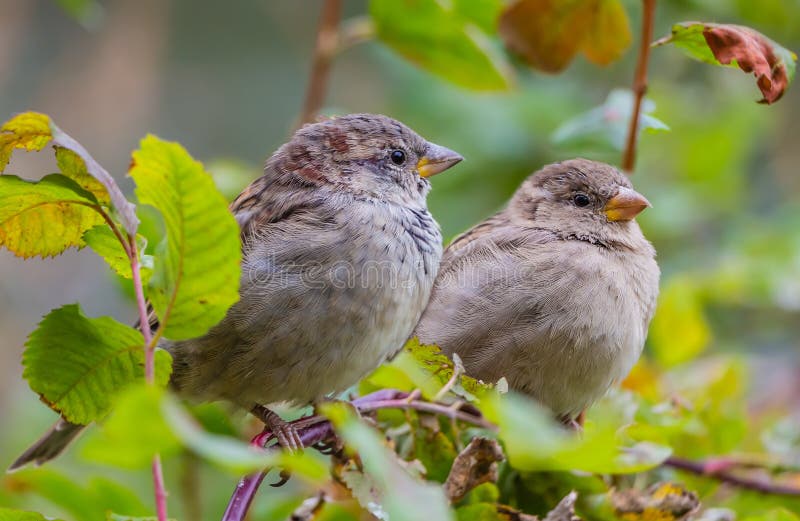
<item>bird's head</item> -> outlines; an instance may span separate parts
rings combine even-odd
[[[428,141],[402,123],[383,115],[363,114],[352,114],[305,125],[295,133],[291,140],[277,151],[271,160],[277,170],[297,176],[300,180],[317,185],[327,185],[361,196],[408,204],[414,202],[423,203],[430,188],[428,178],[449,168],[463,159],[458,153]]]
[[[574,159],[549,165],[534,174],[524,182],[511,201],[510,210],[515,219],[529,222],[538,227],[547,229],[567,238],[585,240],[598,243],[627,242],[631,233],[640,234],[634,218],[651,204],[646,198],[634,190],[628,177],[611,165],[584,159]]]

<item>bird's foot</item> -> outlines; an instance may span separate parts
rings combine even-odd
[[[578,416],[574,417],[564,415],[564,416],[559,417],[559,421],[568,429],[578,433],[583,433],[583,426],[585,418],[585,411],[582,411]]]
[[[278,443],[284,448],[292,452],[298,452],[303,450],[303,443],[297,430],[294,426],[284,420],[278,415],[269,409],[260,405],[252,407],[251,413],[262,421],[265,425],[265,429],[262,436],[268,433],[275,437]]]

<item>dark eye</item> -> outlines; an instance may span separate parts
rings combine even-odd
[[[590,204],[590,199],[587,195],[582,193],[579,193],[573,196],[573,201],[575,205],[580,207],[584,207]]]
[[[402,165],[406,160],[406,154],[401,150],[395,150],[390,153],[390,158],[393,163],[397,165]]]

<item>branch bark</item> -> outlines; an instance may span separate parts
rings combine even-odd
[[[631,174],[635,168],[636,152],[639,130],[639,122],[643,100],[647,90],[647,72],[651,47],[650,43],[653,39],[653,34],[656,0],[643,0],[643,9],[640,45],[632,90],[634,94],[634,105],[629,125],[627,138],[622,160],[622,169]]]
[[[664,461],[663,465],[697,475],[707,477],[742,488],[769,494],[800,497],[800,488],[779,484],[766,480],[742,476],[734,474],[727,470],[718,470],[719,466],[713,464],[713,461],[699,462],[685,459],[673,456]]]
[[[312,122],[318,113],[324,102],[327,88],[331,62],[337,50],[339,36],[338,27],[341,16],[342,0],[324,0],[317,36],[308,88],[299,121],[300,125]]]

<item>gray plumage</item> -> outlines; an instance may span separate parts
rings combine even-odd
[[[425,206],[430,184],[426,177],[441,172],[461,160],[460,155],[425,140],[403,124],[381,115],[355,114],[304,126],[267,161],[264,175],[243,191],[230,207],[241,227],[243,256],[240,298],[222,321],[202,337],[178,342],[163,341],[160,346],[172,353],[174,364],[171,384],[182,396],[197,400],[228,400],[246,409],[278,402],[306,404],[348,388],[402,347],[426,306],[442,253],[440,230]],[[43,462],[61,451],[52,448],[64,438],[44,437],[11,467],[15,468],[29,461]]]
[[[634,191],[628,178],[609,165],[581,159],[549,165],[526,180],[513,197],[507,208],[458,237],[446,250],[431,299],[415,332],[422,342],[438,344],[447,354],[457,353],[463,361],[468,374],[492,383],[505,376],[511,388],[532,396],[563,418],[574,418],[627,374],[639,357],[656,304],[659,275],[654,250],[632,218],[650,203]]]

